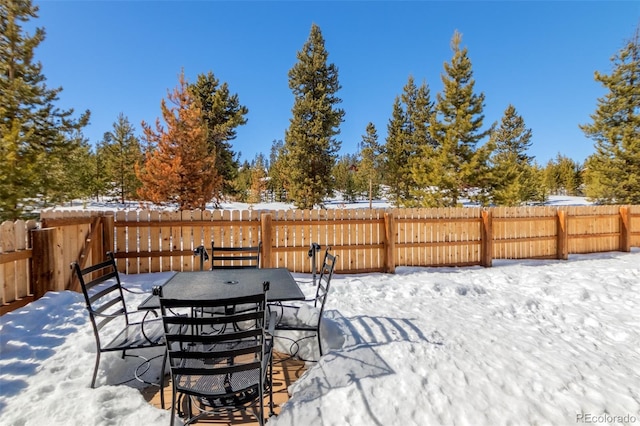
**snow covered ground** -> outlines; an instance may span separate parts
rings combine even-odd
[[[290,388],[291,398],[278,417],[268,420],[270,426],[345,425],[513,425],[640,424],[640,250],[629,253],[609,253],[593,255],[573,255],[566,261],[495,261],[493,268],[399,268],[396,274],[335,275],[327,304],[322,340],[330,350]],[[138,361],[105,355],[100,369],[97,389],[89,389],[95,351],[94,339],[80,293],[53,292],[23,308],[0,317],[0,423],[4,425],[169,425],[169,413],[148,405],[133,384],[110,386],[129,374]],[[123,276],[126,286],[146,290],[168,278],[168,273]],[[305,339],[299,353],[306,358],[318,358],[314,339]],[[296,274],[306,295],[314,292],[308,275]],[[128,294],[130,306],[136,306],[144,296]],[[289,347],[287,339],[278,339],[281,351]]]

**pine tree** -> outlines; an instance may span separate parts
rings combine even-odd
[[[339,158],[333,169],[332,174],[335,180],[335,189],[341,192],[343,200],[350,202],[355,202],[358,197],[364,189],[363,187],[358,187],[356,181],[355,175],[357,168],[358,160],[357,155],[349,154],[345,154]]]
[[[263,194],[267,188],[266,181],[266,164],[263,154],[259,153],[256,156],[251,167],[251,183],[248,200],[249,203],[258,203],[262,201]]]
[[[527,198],[533,202],[542,205],[546,203],[548,199],[549,193],[548,189],[544,183],[544,169],[536,163],[533,163],[530,168],[528,187],[529,189]]]
[[[430,90],[424,81],[418,88],[415,83],[414,78],[410,75],[401,95],[394,102],[392,117],[389,122],[385,149],[386,159],[386,169],[385,180],[389,187],[390,199],[397,205],[413,205],[417,189],[416,178],[413,169],[418,158],[424,146],[432,144],[429,132],[430,119],[433,113],[433,103],[430,98]]]
[[[281,140],[273,140],[270,152],[270,156],[268,170],[268,179],[267,190],[270,192],[272,201],[283,202],[287,200],[285,185],[286,174],[285,169],[286,167],[283,154],[284,150],[284,142]]]
[[[140,197],[156,203],[169,202],[177,202],[181,209],[205,208],[207,203],[213,198],[215,189],[220,183],[221,179],[215,167],[215,159],[207,150],[206,133],[198,101],[190,93],[183,73],[180,74],[178,87],[168,94],[168,100],[174,105],[170,108],[164,99],[161,102],[161,112],[167,127],[165,131],[158,118],[154,129],[143,121],[142,125],[148,145],[143,168],[135,167],[142,185],[138,192]]]
[[[513,105],[509,105],[505,111],[499,127],[492,132],[490,140],[493,145],[493,154],[490,160],[492,171],[492,177],[491,181],[492,191],[491,197],[496,205],[517,206],[529,200],[531,195],[530,188],[533,159],[532,156],[527,155],[527,151],[531,145],[532,130],[526,128],[524,120],[517,112]]]
[[[565,156],[558,153],[555,159],[549,160],[543,172],[544,176],[543,180],[545,188],[552,194],[559,195],[577,195],[581,194],[583,168],[579,163]]]
[[[400,97],[396,97],[393,106],[392,116],[387,126],[387,136],[384,149],[385,155],[385,163],[384,167],[385,173],[384,181],[388,188],[388,196],[390,201],[397,205],[407,198],[408,192],[407,181],[410,171],[408,167],[410,156],[416,154],[412,152],[409,144],[410,138],[406,130],[407,117],[402,107]]]
[[[48,157],[45,161],[37,179],[37,185],[41,190],[39,197],[41,206],[51,206],[58,205],[71,200],[89,197],[92,191],[93,184],[92,180],[93,176],[92,167],[94,155],[88,142],[81,132],[76,132],[75,134],[67,136],[69,143],[63,145],[53,144],[48,151]],[[28,205],[24,208],[29,211],[32,207]]]
[[[591,115],[592,123],[579,126],[587,136],[595,141],[595,152],[587,159],[585,176],[587,196],[600,203],[640,204],[640,27],[638,27],[634,36],[621,50],[612,57],[613,68],[610,75],[595,72],[595,80],[601,83],[609,92],[603,97],[598,99],[598,106],[595,113]]]
[[[73,110],[60,110],[55,105],[62,88],[51,89],[47,87],[41,64],[34,59],[35,50],[45,37],[45,29],[37,28],[32,36],[23,31],[22,23],[38,17],[38,8],[29,0],[18,1],[0,0],[0,219],[16,219],[22,215],[27,205],[33,204],[33,199],[40,198],[45,205],[70,198],[61,185],[69,180],[66,174],[70,172],[67,161],[77,149],[81,151],[83,138],[78,136],[78,132],[87,124],[89,117],[88,110],[77,119],[73,119]]]
[[[236,177],[233,183],[235,196],[234,197],[235,200],[241,202],[247,202],[249,199],[252,180],[252,171],[251,164],[246,160],[240,165]]]
[[[225,194],[234,195],[234,187],[233,183],[237,175],[239,166],[238,155],[233,150],[230,141],[234,140],[237,135],[236,128],[247,123],[248,108],[240,104],[238,94],[231,94],[227,82],[221,83],[210,71],[207,75],[202,74],[198,75],[196,83],[189,86],[190,90],[199,101],[206,129],[206,136],[209,153],[216,158],[216,168],[221,176],[223,184],[219,191]]]
[[[135,129],[124,114],[120,113],[117,119],[113,124],[113,130],[104,134],[103,139],[98,145],[97,152],[102,169],[101,173],[104,180],[103,187],[106,192],[117,196],[122,204],[128,199],[134,198],[138,189],[142,185],[135,172],[134,166],[144,161],[141,145],[138,139],[134,134]]]
[[[456,31],[452,39],[451,45],[453,56],[450,63],[445,63],[442,76],[443,92],[438,94],[435,111],[431,118],[429,129],[431,140],[430,145],[426,145],[419,158],[420,162],[413,167],[419,171],[415,175],[418,186],[424,189],[420,203],[426,206],[456,206],[462,197],[474,197],[479,198],[485,195],[489,177],[487,163],[490,153],[490,144],[477,148],[477,143],[489,134],[491,130],[481,131],[483,123],[484,94],[475,94],[472,67],[467,50],[460,47],[462,36]]]
[[[410,140],[414,154],[410,156],[407,166],[410,174],[408,178],[410,185],[408,197],[403,200],[402,204],[406,206],[415,206],[424,205],[423,199],[426,193],[430,192],[428,185],[425,187],[424,177],[423,158],[432,156],[436,146],[435,142],[431,136],[430,131],[431,122],[435,113],[434,108],[434,103],[431,101],[429,88],[424,81],[420,87],[416,87],[412,84],[412,92],[405,102],[407,105],[407,114],[411,128]],[[410,83],[414,84],[411,78]]]
[[[356,176],[356,184],[359,188],[363,188],[368,195],[370,201],[374,198],[379,198],[381,193],[380,189],[383,173],[383,152],[382,147],[378,141],[378,135],[374,124],[370,122],[366,127],[366,132],[359,145],[360,153],[359,155],[360,159]]]
[[[559,194],[566,195],[566,192],[560,174],[560,164],[564,157],[558,152],[556,159],[550,159],[547,163],[544,169],[544,186],[548,190],[550,194],[557,195]]]
[[[310,209],[317,205],[322,205],[324,199],[332,194],[333,188],[331,173],[341,143],[334,138],[340,133],[339,127],[345,112],[335,106],[343,101],[335,95],[341,88],[338,79],[338,68],[333,64],[327,64],[328,53],[325,49],[324,41],[319,27],[313,23],[309,37],[302,49],[297,54],[298,61],[289,72],[289,86],[292,90],[295,98],[289,127],[285,133],[284,160],[285,160],[286,186],[289,196],[297,208]]]

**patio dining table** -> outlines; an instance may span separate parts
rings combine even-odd
[[[187,272],[178,272],[162,286],[163,297],[177,299],[208,300],[218,300],[244,296],[261,292],[263,287],[263,282],[268,281],[270,285],[267,294],[267,301],[274,302],[304,300],[305,296],[289,271],[285,268],[257,268],[253,269],[228,269]],[[139,305],[138,309],[143,310],[160,309],[159,296],[151,295]]]

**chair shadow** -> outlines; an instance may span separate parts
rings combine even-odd
[[[336,309],[324,312],[323,321],[323,340],[336,343],[342,339],[341,349],[330,345],[332,349],[321,358],[316,366],[305,373],[305,380],[299,383],[295,394],[305,402],[321,398],[332,390],[348,386],[355,386],[366,409],[370,424],[382,426],[382,422],[377,418],[369,404],[367,394],[362,384],[362,380],[395,374],[395,372],[374,347],[400,342],[422,342],[439,346],[444,344],[440,335],[436,331],[428,337],[411,319],[380,316],[360,315],[348,318],[343,316]],[[341,375],[335,372],[341,370],[347,371]],[[323,415],[318,411],[318,417]],[[290,408],[296,410],[295,406]]]
[[[337,324],[340,329],[346,332],[343,347],[355,346],[364,344],[372,346],[386,344],[394,342],[424,342],[436,345],[443,345],[441,336],[436,332],[427,337],[420,328],[415,325],[411,319],[364,315],[358,315],[347,318],[343,316],[337,311],[332,310],[325,312],[325,318]]]

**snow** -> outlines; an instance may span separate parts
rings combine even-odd
[[[291,400],[283,406],[280,416],[269,419],[270,426],[297,425],[566,425],[586,423],[640,424],[640,291],[640,251],[571,256],[567,261],[495,261],[492,268],[399,268],[395,274],[334,274],[323,327],[324,356],[317,362],[308,362],[308,371],[290,387]],[[140,360],[122,359],[116,354],[103,355],[96,389],[89,388],[96,345],[80,293],[48,292],[45,297],[0,318],[0,424],[15,425],[169,425],[169,412],[152,407],[138,391],[138,382],[107,386],[129,376]],[[170,272],[123,276],[124,286],[145,291],[169,278]],[[304,358],[318,359],[316,339],[302,339],[299,354]],[[314,291],[310,275],[294,274],[309,297]],[[126,293],[128,304],[134,308],[146,296]],[[278,338],[278,350],[289,350],[289,340]],[[306,309],[298,317],[306,320],[316,313]],[[159,360],[148,374],[158,374]]]

